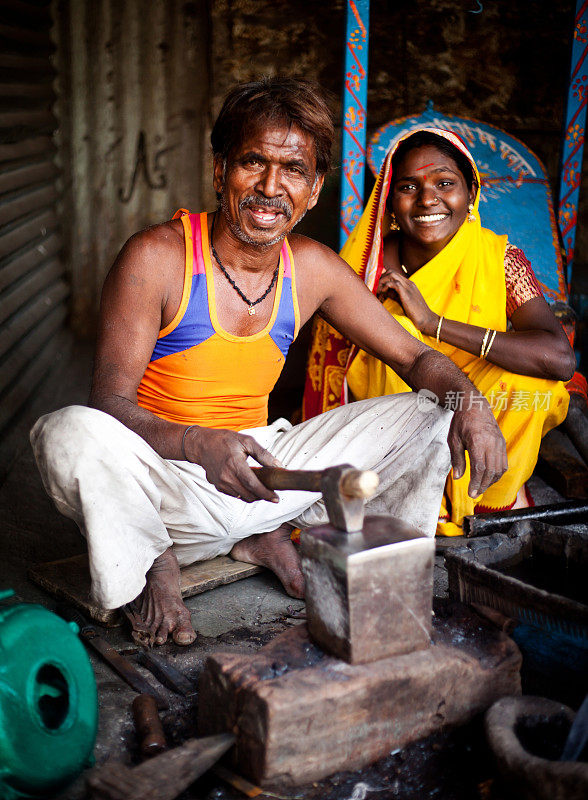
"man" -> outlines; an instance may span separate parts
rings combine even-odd
[[[475,497],[506,470],[504,442],[485,400],[450,361],[406,334],[342,260],[324,245],[289,232],[317,202],[329,164],[333,125],[327,105],[311,83],[289,79],[268,79],[237,87],[228,96],[213,129],[214,185],[220,204],[215,214],[188,215],[141,232],[128,240],[105,281],[89,410],[77,406],[43,417],[32,431],[32,441],[47,490],[61,511],[76,520],[88,541],[93,597],[107,609],[130,603],[136,625],[161,644],[171,632],[176,643],[189,644],[196,636],[179,591],[179,566],[223,554],[272,568],[290,594],[301,598],[304,587],[298,556],[289,538],[292,525],[305,527],[325,520],[324,507],[315,494],[287,491],[278,496],[260,484],[249,463],[316,469],[343,462],[380,472],[380,493],[369,508],[401,516],[432,536],[451,453],[454,471],[462,474],[468,449],[472,468],[470,492]],[[279,374],[289,345],[300,327],[316,311],[365,350],[379,356],[417,390],[426,389],[444,400],[448,392],[463,391],[464,409],[453,414],[428,402],[424,411],[416,393],[376,399],[346,406],[292,428],[284,419],[267,427],[267,396]]]

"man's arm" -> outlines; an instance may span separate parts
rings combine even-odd
[[[227,430],[216,430],[195,426],[183,438],[187,426],[167,421],[138,406],[137,389],[148,364],[160,330],[173,319],[181,300],[184,270],[184,244],[182,235],[172,222],[134,235],[125,245],[106,278],[102,295],[93,377],[89,405],[113,416],[139,435],[164,458],[183,460],[182,441],[187,459],[204,467],[208,480],[223,492],[250,501],[264,499],[276,502],[278,497],[260,483],[246,463],[249,454],[263,465],[276,466],[276,460],[252,438]]]
[[[446,357],[413,337],[392,317],[347,264],[328,248],[296,236],[297,251],[296,258],[298,274],[302,276],[301,297],[301,316],[304,321],[310,309],[305,291],[307,288],[322,317],[362,349],[379,358],[396,372],[416,391],[426,389],[437,396],[442,404],[447,405],[450,397],[463,397],[462,410],[455,411],[448,438],[455,478],[461,477],[465,469],[465,450],[470,454],[471,478],[468,490],[471,497],[479,496],[506,471],[507,465],[505,442],[486,400],[458,367]]]

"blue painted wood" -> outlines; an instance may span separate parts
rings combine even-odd
[[[429,100],[425,110],[420,114],[399,118],[386,123],[371,136],[366,159],[374,175],[378,173],[387,151],[401,136],[413,129],[421,127],[433,127],[451,130],[461,138],[472,154],[477,164],[481,180],[480,214],[482,225],[499,234],[508,234],[510,241],[524,250],[547,298],[552,301],[567,299],[567,290],[548,177],[544,166],[533,152],[522,142],[499,128],[472,118],[459,117],[437,111]]]
[[[586,121],[588,70],[588,0],[577,0],[573,42],[565,128],[560,171],[560,183],[558,220],[566,255],[568,271],[568,279],[571,283],[574,255],[578,202],[581,180]]]
[[[359,219],[363,209],[366,148],[366,121],[369,35],[369,0],[347,0],[346,23],[346,42],[344,72],[344,84],[342,110],[342,169],[340,199],[340,230],[339,245],[343,246],[349,234]]]

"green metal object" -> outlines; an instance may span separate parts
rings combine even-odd
[[[65,787],[92,763],[92,753],[97,731],[98,707],[95,677],[87,654],[77,635],[79,628],[38,605],[20,604],[0,609],[0,800],[11,800],[24,797],[43,798]],[[0,600],[10,597],[13,592],[0,592]]]

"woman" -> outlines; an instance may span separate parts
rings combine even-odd
[[[475,500],[468,496],[469,469],[458,481],[449,474],[437,533],[444,535],[459,535],[464,515],[528,505],[524,485],[534,469],[542,436],[565,418],[569,398],[562,382],[574,373],[574,356],[563,330],[547,304],[524,253],[506,239],[482,228],[478,211],[481,184],[475,162],[461,140],[452,133],[436,129],[422,129],[403,136],[387,156],[365,212],[341,254],[377,293],[390,313],[415,336],[451,358],[488,399],[506,440],[509,468],[503,477]],[[409,390],[408,386],[385,364],[363,352],[355,354],[342,337],[320,321],[315,331],[305,398],[305,416],[336,405],[335,395],[343,377],[341,365],[347,363],[346,381],[355,400]],[[461,398],[455,398],[452,407],[458,407]],[[320,396],[323,408],[316,406]]]

